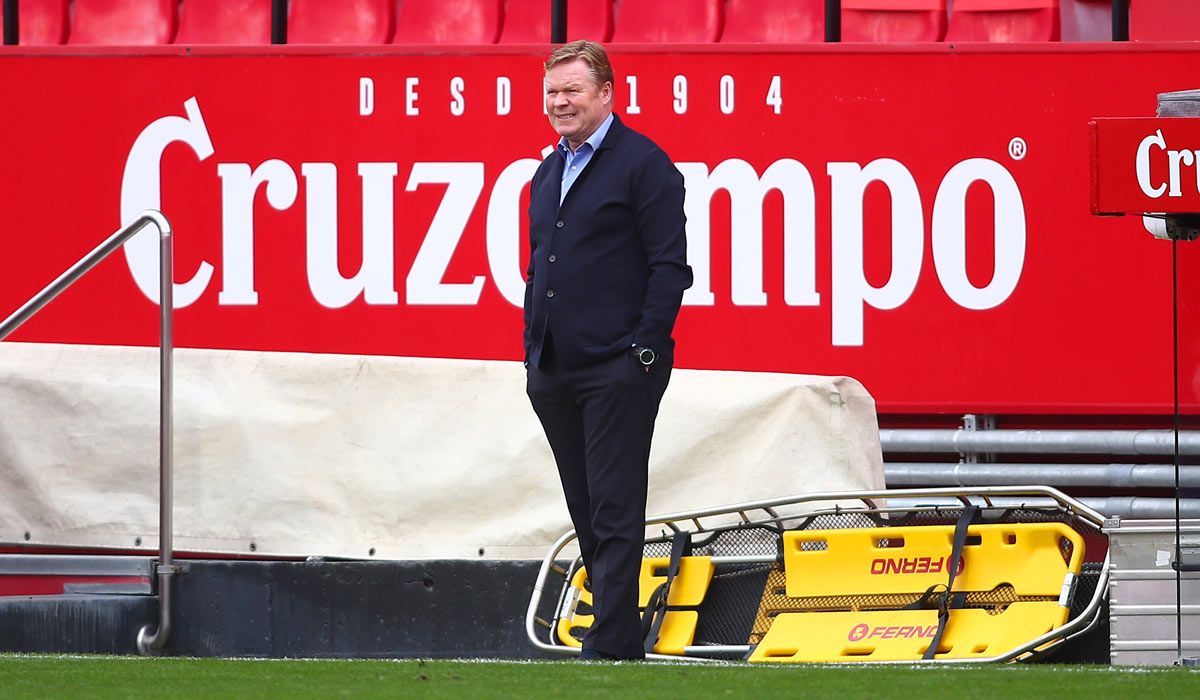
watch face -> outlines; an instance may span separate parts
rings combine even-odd
[[[637,356],[641,363],[648,366],[654,362],[656,358],[654,351],[648,348],[639,349]]]

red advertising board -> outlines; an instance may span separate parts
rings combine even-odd
[[[1111,118],[1094,120],[1090,126],[1092,133],[1092,209],[1095,214],[1154,213],[1200,213],[1200,118]]]
[[[755,49],[732,47],[613,48],[619,116],[663,145],[686,178],[690,262],[697,276],[676,329],[680,367],[852,375],[864,383],[885,411],[1163,413],[1172,406],[1170,245],[1150,238],[1138,217],[1096,218],[1089,211],[1089,122],[1098,117],[1151,115],[1159,92],[1194,87],[1200,50],[1105,46],[967,49],[951,47]],[[0,187],[4,249],[0,259],[0,316],[8,312],[143,208],[160,206],[176,228],[177,340],[189,347],[520,360],[527,181],[554,137],[541,109],[541,47],[424,51],[252,49],[234,53],[172,48],[129,55],[7,49],[0,52]],[[11,338],[23,341],[155,345],[156,258],[148,235],[110,259]],[[1180,399],[1194,411],[1200,398],[1189,379]],[[1194,375],[1200,355],[1184,347],[1185,377]]]

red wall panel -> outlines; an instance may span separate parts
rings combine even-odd
[[[820,47],[762,50],[697,47],[661,51],[615,46],[618,115],[662,144],[688,178],[690,259],[698,274],[677,327],[680,367],[855,375],[888,411],[1162,413],[1171,405],[1170,245],[1150,238],[1138,217],[1098,218],[1089,214],[1089,121],[1095,117],[1153,115],[1156,93],[1191,86],[1200,64],[1200,52],[1148,47]],[[122,198],[130,212],[149,204],[161,178],[161,206],[176,227],[178,282],[209,272],[178,292],[177,341],[191,347],[520,360],[521,282],[528,175],[554,137],[541,111],[541,49],[334,54],[316,50],[263,48],[228,54],[163,50],[136,55],[0,50],[0,133],[7,134],[0,171],[5,253],[0,258],[0,314],[9,312],[122,223]],[[116,255],[32,321],[13,340],[155,345],[155,304],[138,286],[154,288],[153,268]],[[1195,376],[1200,354],[1187,344],[1184,371]],[[1200,397],[1191,381],[1182,401],[1194,411]]]

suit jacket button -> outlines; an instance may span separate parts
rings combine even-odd
[[[552,254],[548,256],[548,262],[553,263],[557,261],[556,255]]]
[[[546,296],[550,298],[554,297],[556,293],[555,290],[551,289],[546,292]]]
[[[563,221],[559,221],[556,223],[556,227],[558,228],[562,228],[564,227],[564,223]]]

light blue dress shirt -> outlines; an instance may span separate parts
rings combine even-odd
[[[597,147],[601,144],[610,127],[614,116],[610,113],[605,120],[588,139],[573,152],[569,148],[567,139],[564,137],[560,139],[557,148],[564,158],[564,164],[560,194],[560,207],[572,185],[590,160]]]

